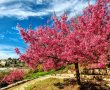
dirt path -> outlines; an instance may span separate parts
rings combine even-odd
[[[74,74],[58,74],[54,75],[49,75],[41,77],[38,78],[30,81],[27,81],[27,82],[16,86],[6,90],[26,90],[24,89],[28,86],[30,86],[41,80],[44,80],[50,78],[60,78],[58,79],[65,78],[75,78]],[[103,80],[108,84],[106,85],[110,87],[110,77],[108,78],[103,78]],[[91,77],[88,78],[88,74],[85,78],[88,79]]]
[[[51,76],[47,76],[43,77],[40,77],[40,78],[29,81],[23,84],[18,85],[7,90],[25,90],[25,86],[26,87],[30,85],[32,85],[36,82],[42,80],[44,80],[50,77]]]
[[[30,85],[32,85],[37,82],[41,80],[44,80],[50,78],[71,78],[75,76],[72,74],[61,74],[63,75],[58,74],[60,75],[57,75],[53,76],[55,75],[51,76],[51,75],[40,77],[38,78],[27,82],[16,86],[6,90],[25,90],[26,87]]]

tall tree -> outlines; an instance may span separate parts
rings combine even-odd
[[[49,70],[54,68],[58,68],[64,65],[71,64],[69,63],[73,63],[75,64],[77,80],[77,81],[80,86],[80,76],[78,64],[80,63],[82,65],[86,65],[90,63],[97,63],[99,66],[99,68],[106,65],[106,61],[110,54],[110,10],[109,5],[110,1],[108,0],[97,0],[96,4],[94,5],[90,5],[86,8],[84,10],[82,15],[77,17],[77,18],[69,20],[68,19],[67,15],[65,14],[58,19],[55,15],[53,18],[53,27],[45,26],[46,27],[41,26],[36,30],[30,30],[26,31],[22,28],[20,28],[20,32],[22,36],[26,43],[28,43],[28,48],[27,48],[25,53],[23,54],[22,55],[19,51],[19,49],[16,49],[16,51],[19,55],[20,54],[20,60],[24,61],[27,64],[31,67],[34,68],[40,63],[41,64],[43,64],[45,70]]]

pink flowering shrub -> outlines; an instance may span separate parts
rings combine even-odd
[[[15,70],[11,71],[9,75],[5,76],[1,81],[0,83],[1,85],[0,86],[5,86],[13,83],[17,81],[22,80],[25,74],[23,70]]]

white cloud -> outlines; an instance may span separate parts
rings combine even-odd
[[[49,15],[53,13],[55,11],[58,16],[62,15],[64,12],[65,11],[69,11],[69,17],[75,16],[75,14],[74,10],[75,10],[77,14],[82,13],[80,12],[84,9],[83,8],[87,6],[87,2],[84,2],[83,0],[79,2],[79,0],[0,0],[0,17],[6,16],[10,17],[14,17],[13,16],[18,18],[19,19],[29,18],[27,17],[31,16],[42,16]],[[45,4],[48,3],[46,7],[41,8],[44,4]],[[92,0],[91,1],[91,3],[93,3],[96,1]],[[37,6],[39,3],[41,6],[41,7]],[[32,8],[33,5],[36,8]],[[10,4],[8,6],[8,3],[12,3]]]
[[[4,9],[0,8],[0,13],[1,11],[0,15],[1,17],[5,16],[12,17],[12,16],[16,17],[20,19],[28,18],[30,16],[40,16],[47,15],[49,13],[45,12],[40,11],[42,12],[35,12],[24,10],[20,8],[8,9]]]
[[[76,0],[72,1],[74,0],[55,0],[52,4],[52,6],[48,9],[46,10],[51,13],[52,13],[54,10],[57,16],[61,16],[64,12],[65,11],[69,12],[68,11],[70,12],[68,14],[69,18],[70,18],[82,13],[83,9],[88,6],[88,2],[84,2],[83,0],[82,1]],[[91,0],[90,3],[93,4],[96,2],[93,0]]]
[[[19,57],[16,53],[8,51],[0,51],[0,59],[6,59],[10,57],[13,58],[18,58]]]
[[[11,1],[16,1],[14,0],[0,0],[0,4],[7,3]]]
[[[36,4],[42,4],[43,2],[43,0],[36,0]]]
[[[14,50],[17,46],[8,45],[0,44],[0,51],[7,50],[7,49],[11,51],[15,51]],[[21,47],[17,47],[21,49],[23,48]]]
[[[13,17],[13,16],[18,18],[21,19],[28,18],[30,16],[41,16],[49,14],[48,13],[41,10],[42,11],[37,11],[31,8],[32,5],[30,4],[34,3],[35,0],[23,0],[25,1],[21,0],[16,1],[18,0],[9,0],[5,1],[7,0],[3,0],[1,1],[0,2],[0,17],[6,16],[7,17]],[[26,5],[25,3],[26,1]],[[9,2],[9,6],[8,4]]]
[[[16,54],[14,50],[16,47],[17,46],[5,45],[0,44],[0,59],[6,59],[10,57],[13,58],[18,58],[20,56]],[[23,48],[21,47],[17,47],[22,51],[23,51]]]

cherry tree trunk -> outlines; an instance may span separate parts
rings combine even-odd
[[[76,75],[78,85],[81,85],[80,76],[78,63],[73,64],[75,65]]]

